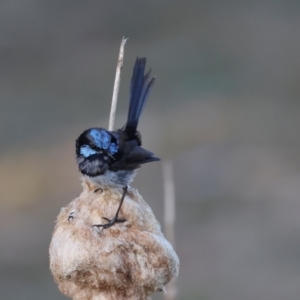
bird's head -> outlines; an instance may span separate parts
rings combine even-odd
[[[112,134],[106,130],[101,128],[93,128],[86,130],[80,135],[76,141],[76,156],[78,165],[80,170],[82,174],[87,175],[92,177],[100,175],[104,173],[109,167],[111,160],[114,160],[114,156],[118,151],[118,145],[116,137]]]

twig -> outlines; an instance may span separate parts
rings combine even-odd
[[[115,78],[113,92],[111,107],[109,122],[108,130],[112,131],[114,127],[115,118],[119,89],[121,77],[121,71],[123,64],[124,50],[126,42],[129,39],[123,37],[121,42],[118,60],[117,65]]]
[[[174,247],[175,245],[175,231],[174,227],[175,221],[175,189],[173,173],[173,165],[171,160],[166,160],[163,164],[163,168],[164,190],[164,204],[165,208],[164,221],[165,235],[167,239]],[[170,283],[167,288],[167,292],[165,295],[165,300],[175,300],[177,292],[175,281],[175,277]]]

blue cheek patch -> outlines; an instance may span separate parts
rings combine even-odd
[[[80,150],[80,154],[84,156],[84,157],[88,157],[92,155],[98,153],[94,150],[92,149],[87,145],[85,145],[81,147]]]
[[[106,130],[92,129],[90,131],[90,135],[92,138],[96,146],[101,149],[108,150],[112,155],[118,152],[118,148],[116,144],[117,143],[112,143],[111,140],[111,136]]]

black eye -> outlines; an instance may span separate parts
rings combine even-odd
[[[90,148],[96,151],[98,150],[98,146],[97,148],[96,146],[92,144],[91,143]]]

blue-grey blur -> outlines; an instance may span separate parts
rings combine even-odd
[[[138,129],[143,135],[143,146],[161,158],[161,162],[148,164],[140,168],[132,186],[138,188],[164,228],[162,164],[169,157],[173,162],[176,190],[176,206],[175,247],[181,262],[179,277],[177,281],[178,300],[298,300],[300,293],[300,32],[300,1],[292,0],[241,1],[227,0],[169,1],[165,0],[85,1],[63,0],[2,0],[0,12],[0,192],[0,299],[45,300],[60,300],[67,299],[59,293],[49,270],[48,249],[56,218],[61,208],[78,196],[82,189],[74,152],[74,141],[83,130],[89,128],[107,128],[119,48],[122,36],[129,37],[126,45],[115,128],[121,128],[127,120],[129,89],[133,66],[137,56],[147,57],[147,69],[151,68],[156,81],[141,118]],[[162,300],[164,296],[157,294],[152,299]]]
[[[105,186],[117,186],[123,188],[131,183],[136,173],[136,170],[143,164],[161,160],[153,155],[153,153],[141,147],[142,141],[141,135],[137,130],[140,117],[149,95],[155,81],[155,77],[151,77],[150,71],[145,74],[146,62],[146,58],[137,58],[133,70],[131,82],[128,115],[126,124],[119,130],[110,132],[102,128],[93,128],[86,130],[80,135],[76,141],[76,158],[80,172],[88,177],[100,187]]]

